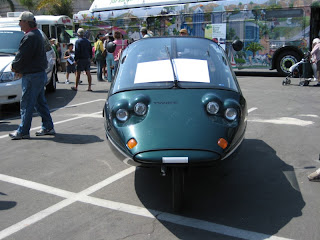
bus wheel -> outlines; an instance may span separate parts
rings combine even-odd
[[[286,76],[290,73],[289,70],[290,67],[298,62],[300,58],[301,58],[297,52],[291,51],[287,51],[289,52],[284,52],[282,53],[278,56],[276,66],[277,64],[277,69],[278,73],[282,75],[282,76]]]

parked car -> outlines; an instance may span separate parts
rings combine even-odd
[[[186,167],[211,165],[229,157],[239,146],[244,138],[247,122],[247,104],[225,52],[218,44],[211,40],[203,38],[178,37],[160,37],[146,38],[135,42],[128,46],[122,53],[118,70],[109,92],[103,112],[106,135],[111,145],[124,155],[126,163],[134,165],[159,167],[163,176],[170,170],[172,177],[172,185],[173,209],[177,211],[181,209],[183,194],[183,181]],[[111,42],[107,47],[111,52],[114,47]]]
[[[18,50],[20,42],[25,33],[20,30],[20,28],[17,24],[17,26],[4,27],[0,27],[0,104],[8,104],[13,103],[20,102],[21,97],[22,93],[21,86],[21,78],[19,79],[15,78],[15,74],[11,70],[11,64]],[[48,67],[46,70],[48,77],[48,81],[45,89],[49,92],[52,92],[56,90],[56,83],[58,79],[56,72],[56,56],[54,50],[53,50],[49,41],[44,33],[40,30],[42,34],[45,43],[45,47],[48,63]]]

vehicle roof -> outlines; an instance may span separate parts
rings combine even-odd
[[[39,15],[35,17],[38,24],[61,24],[73,26],[72,20],[70,17],[63,15],[59,16],[47,15]],[[0,26],[3,25],[18,25],[19,21],[19,18],[17,17],[3,17],[5,18],[0,18]]]
[[[9,31],[21,31],[21,28],[18,26],[1,26],[0,24],[0,30],[2,31],[6,30]]]

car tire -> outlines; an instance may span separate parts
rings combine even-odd
[[[50,80],[50,81],[46,87],[46,91],[49,92],[54,92],[56,89],[56,83],[58,80],[57,74],[55,70],[51,72],[53,73],[52,74]]]
[[[293,65],[300,61],[301,58],[297,52],[293,51],[287,51],[289,52],[284,52],[282,53],[278,56],[276,65],[278,73],[282,75],[282,76],[286,76],[290,73],[289,68]]]

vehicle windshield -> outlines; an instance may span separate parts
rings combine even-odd
[[[15,54],[18,50],[20,43],[21,40],[24,34],[22,31],[14,31],[4,30],[0,30],[0,53],[4,53]]]
[[[238,85],[225,53],[222,48],[212,41],[204,38],[182,37],[171,37],[163,38],[149,38],[137,41],[126,48],[121,56],[119,70],[111,92],[115,93],[128,90],[139,89],[171,88],[175,87],[184,88],[218,88],[236,91],[239,91]]]

